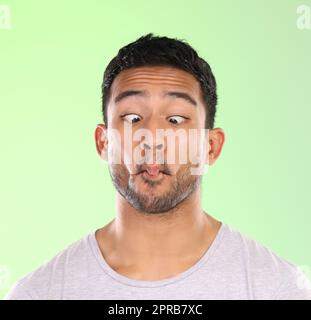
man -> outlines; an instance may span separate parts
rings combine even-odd
[[[111,178],[116,190],[116,217],[108,224],[74,243],[38,269],[18,281],[6,299],[311,299],[311,284],[299,267],[287,261],[204,211],[201,206],[201,189],[202,167],[213,165],[220,155],[224,142],[224,131],[220,128],[214,128],[217,99],[215,78],[208,63],[198,56],[195,50],[186,42],[165,37],[157,37],[149,33],[119,50],[118,54],[109,64],[105,72],[102,86],[104,123],[97,126],[95,132],[96,147],[100,156],[108,161]],[[171,144],[178,131],[179,144]],[[204,134],[190,135],[200,131]]]

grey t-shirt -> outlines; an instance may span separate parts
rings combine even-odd
[[[102,255],[95,237],[95,231],[75,242],[39,268],[18,281],[4,299],[123,299],[174,299],[311,299],[311,283],[301,268],[278,256],[254,240],[249,238],[227,224],[222,222],[221,226],[214,240],[209,248],[195,264],[186,270],[172,277],[155,281],[137,280],[132,279],[118,273],[109,266]]]

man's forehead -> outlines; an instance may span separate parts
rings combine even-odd
[[[182,89],[194,93],[200,93],[200,85],[196,78],[191,74],[183,70],[176,68],[168,66],[145,66],[141,67],[130,68],[122,71],[117,75],[112,84],[111,88],[111,92],[112,96],[113,96],[124,90],[129,89],[135,89],[139,90],[143,87],[150,87],[150,88],[167,90],[174,89]]]

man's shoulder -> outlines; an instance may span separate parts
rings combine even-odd
[[[70,276],[68,270],[72,274],[78,275],[85,262],[86,264],[89,257],[89,253],[88,240],[90,233],[85,236],[72,242],[47,261],[42,264],[32,272],[30,272],[18,280],[11,289],[9,293],[7,294],[6,299],[36,299],[40,297],[48,295],[48,291],[52,286],[54,290],[61,289],[63,278]]]
[[[259,241],[231,226],[232,225],[227,225],[227,233],[226,244],[228,247],[227,255],[233,260],[238,261],[243,265],[250,280],[252,286],[266,290],[270,289],[275,292],[273,296],[276,299],[291,299],[297,297],[297,299],[306,298],[311,299],[311,282],[303,271],[302,267],[292,262],[288,259],[278,254]]]
[[[297,266],[285,258],[278,254],[260,241],[230,225],[227,224],[227,233],[226,244],[230,246],[230,250],[234,255],[241,256],[245,259],[257,266],[263,271],[267,268],[275,268],[273,269],[281,268],[288,269],[294,268]]]

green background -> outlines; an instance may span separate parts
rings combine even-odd
[[[0,180],[0,266],[10,269],[10,284],[47,261],[72,242],[109,222],[114,216],[115,194],[106,165],[97,154],[94,142],[94,131],[96,124],[101,122],[101,85],[102,75],[107,64],[122,46],[149,32],[186,40],[210,63],[218,83],[219,102],[215,126],[224,128],[226,140],[221,157],[205,176],[203,184],[203,208],[216,218],[231,225],[283,257],[299,265],[311,267],[310,169],[311,103],[310,79],[311,75],[311,30],[299,30],[296,25],[298,4],[311,5],[311,0],[303,1],[219,1],[98,1],[26,1],[14,0],[1,2],[10,6],[12,25],[11,30],[0,30],[0,137],[1,155]],[[9,289],[1,286],[0,297]]]

